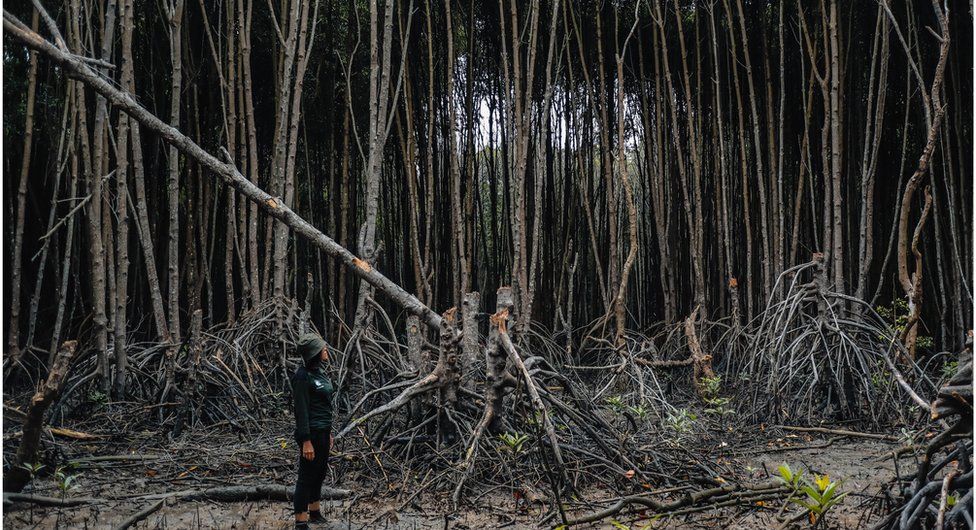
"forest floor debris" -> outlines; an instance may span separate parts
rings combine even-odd
[[[153,510],[132,528],[285,528],[290,526],[290,505],[283,501],[218,502],[205,500],[180,500],[173,492],[240,486],[276,485],[291,486],[296,456],[287,419],[262,421],[260,429],[236,430],[227,424],[200,429],[168,441],[166,434],[143,429],[125,437],[109,434],[115,429],[104,411],[71,426],[102,435],[97,440],[59,440],[54,448],[64,465],[58,469],[40,469],[25,494],[51,498],[94,499],[71,507],[39,506],[23,502],[5,503],[6,528],[114,528],[141,512]],[[535,497],[548,495],[546,484],[497,484],[475,490],[457,510],[450,509],[450,488],[427,488],[438,474],[454,472],[451,468],[420,470],[386,481],[376,479],[378,459],[370,446],[352,440],[336,447],[329,485],[351,491],[349,498],[327,502],[328,517],[337,523],[324,528],[527,528],[559,526],[558,516],[542,521],[548,508]],[[715,482],[755,486],[775,480],[776,468],[781,464],[838,479],[849,496],[830,513],[829,520],[843,528],[862,527],[881,518],[876,500],[883,485],[894,477],[895,469],[891,456],[900,442],[824,432],[798,432],[763,426],[751,428],[730,423],[721,428],[712,426],[684,437],[681,446],[697,446],[701,456],[706,454],[719,471]],[[747,497],[722,506],[696,505],[698,511],[663,516],[629,510],[584,527],[606,527],[612,520],[635,529],[657,520],[656,527],[719,528],[754,528],[779,524],[777,519],[798,511],[782,491]],[[620,497],[620,490],[589,484],[564,503],[567,519],[576,519],[610,506]],[[653,482],[641,484],[634,479],[631,494],[647,494],[668,503],[691,491],[702,491],[709,486],[690,482],[681,486],[659,487]],[[692,477],[702,473],[691,460],[673,474]]]

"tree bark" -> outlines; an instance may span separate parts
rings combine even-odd
[[[9,288],[11,293],[10,312],[10,320],[8,325],[7,358],[18,364],[22,355],[20,348],[20,311],[23,237],[25,217],[27,186],[33,142],[33,132],[34,110],[38,64],[36,51],[29,54],[28,80],[25,116],[24,142],[23,146],[19,180],[17,191],[11,281]],[[31,26],[34,32],[38,30],[39,16],[36,8],[33,12]]]
[[[27,410],[23,426],[23,435],[12,464],[5,474],[3,482],[3,488],[5,492],[20,492],[33,477],[28,467],[34,464],[40,441],[40,437],[44,426],[44,417],[49,406],[58,398],[69,371],[71,362],[77,350],[77,341],[68,341],[62,345],[45,381],[39,385]]]

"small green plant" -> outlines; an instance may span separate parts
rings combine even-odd
[[[907,315],[909,311],[907,301],[903,298],[895,298],[892,302],[890,306],[882,306],[880,305],[875,308],[879,316],[896,326],[902,326],[902,330],[907,321],[908,317]]]
[[[802,507],[807,510],[811,524],[816,524],[823,519],[827,512],[848,494],[839,492],[840,482],[831,481],[828,475],[814,475],[813,481],[804,478],[802,470],[793,471],[789,465],[784,463],[777,468],[778,474],[777,478],[792,490],[789,501]]]
[[[650,411],[642,405],[636,406],[628,406],[627,410],[631,413],[637,418],[642,420],[648,415]]]
[[[958,369],[958,360],[953,360],[945,363],[942,368],[942,378],[947,380],[953,377],[957,373]]]
[[[62,504],[68,492],[74,490],[77,486],[75,483],[77,479],[81,476],[80,474],[70,473],[66,472],[64,467],[59,467],[55,469],[54,477],[57,488],[61,495]],[[56,526],[60,526],[60,523],[62,515],[62,508],[59,504],[57,516]],[[70,469],[74,469],[75,465],[70,465]]]
[[[35,479],[37,475],[45,466],[38,462],[31,464],[20,464],[20,467],[28,472],[30,476],[31,480]]]
[[[703,410],[704,412],[710,414],[716,414],[722,416],[735,414],[735,411],[727,406],[730,402],[730,398],[721,397],[717,397],[704,400],[709,406]]]
[[[892,301],[891,306],[878,306],[875,308],[877,312],[892,328],[893,336],[900,337],[905,330],[909,320],[909,307],[906,299],[902,298],[897,298]],[[916,347],[923,349],[931,349],[934,345],[933,337],[919,334],[916,339]]]
[[[670,430],[674,431],[679,436],[689,433],[693,430],[694,423],[697,419],[697,416],[684,408],[669,412],[666,418],[666,423]]]
[[[717,396],[721,389],[721,383],[722,379],[721,376],[715,376],[713,377],[704,377],[699,380],[699,386],[701,394],[707,398]]]
[[[98,390],[91,390],[88,395],[88,399],[98,408],[103,408],[108,402],[108,395],[105,393]]]
[[[610,407],[612,409],[617,412],[620,412],[625,409],[626,406],[621,396],[613,396],[606,398],[606,402]]]
[[[54,477],[58,489],[62,494],[63,497],[66,493],[76,488],[78,486],[74,483],[80,476],[80,474],[67,473],[63,467],[60,467],[55,470]]]
[[[721,389],[722,376],[702,377],[698,383],[701,396],[707,406],[703,411],[708,414],[716,414],[722,416],[733,414],[735,411],[728,406],[731,400],[726,397],[719,397]]]
[[[517,455],[521,452],[524,444],[529,439],[529,435],[518,433],[512,434],[508,433],[504,433],[498,436],[503,443],[502,449]]]
[[[687,435],[693,431],[694,423],[697,419],[697,416],[683,408],[670,411],[665,419],[665,424],[672,434],[669,441],[673,444],[679,444]]]
[[[45,466],[38,462],[30,464],[20,464],[20,467],[28,472],[30,477],[31,482],[36,478],[38,474]],[[33,524],[34,510],[34,506],[32,502],[29,514],[31,523]]]
[[[912,448],[916,447],[915,434],[907,428],[902,427],[899,436],[899,440],[902,445]]]
[[[815,524],[823,518],[829,510],[843,499],[847,493],[838,493],[839,483],[830,480],[829,475],[815,475],[814,482],[805,484],[799,490],[806,495],[806,499],[792,499],[792,502],[801,506],[808,510],[811,523]]]
[[[776,478],[791,488],[790,489],[795,492],[799,490],[801,484],[802,470],[798,470],[794,471],[787,463],[782,463],[777,469],[778,475]]]

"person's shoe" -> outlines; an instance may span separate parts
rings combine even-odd
[[[309,523],[322,523],[326,522],[326,518],[324,518],[319,510],[313,510],[309,512]]]
[[[295,524],[294,529],[297,530],[309,530],[309,525],[307,521],[296,521]]]

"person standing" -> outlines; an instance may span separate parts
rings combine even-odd
[[[322,485],[328,468],[328,460],[333,440],[331,431],[333,415],[333,397],[335,390],[333,384],[326,371],[326,364],[329,358],[327,342],[315,333],[301,335],[297,345],[297,351],[303,362],[291,378],[296,422],[295,438],[300,450],[297,482],[294,495],[295,530],[307,529],[309,523],[325,522],[319,503]]]

